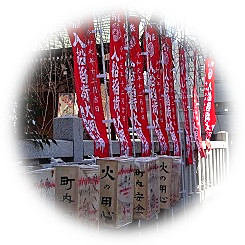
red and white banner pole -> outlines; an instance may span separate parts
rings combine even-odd
[[[132,133],[133,156],[134,157],[136,157],[135,146],[135,132],[137,128],[137,125],[135,125],[136,119],[137,119],[135,109],[136,111],[136,93],[134,80],[132,75],[133,75],[132,65],[131,58],[130,41],[132,40],[131,33],[127,11],[125,11],[125,29],[126,39],[125,48],[127,51],[127,62],[126,60],[127,65],[126,69],[127,77],[127,93],[129,98],[128,102],[129,106],[129,112],[128,114],[130,118],[132,129],[131,133]]]
[[[193,144],[195,142],[194,131],[193,123],[194,119],[194,113],[193,115],[194,109],[194,104],[192,100],[191,102],[191,86],[190,82],[189,82],[191,78],[190,75],[190,69],[189,65],[190,65],[187,61],[188,60],[192,60],[186,58],[186,63],[187,80],[186,85],[187,89],[188,103],[188,110],[190,126],[190,136],[191,140],[192,154],[193,164],[191,165],[189,165],[189,177],[190,175],[189,184],[190,188],[189,189],[189,194],[196,193],[196,171],[197,167],[196,165],[197,161],[196,161],[194,153]],[[195,79],[196,68],[195,65],[195,51],[194,54],[194,72],[194,81]],[[188,54],[190,53],[186,52],[187,55],[192,55],[192,50],[191,52],[190,50],[191,54]],[[192,183],[192,179],[193,181],[195,183]],[[191,107],[192,104],[192,109]]]
[[[181,138],[179,121],[178,114],[179,109],[178,106],[178,98],[176,98],[174,88],[174,79],[173,68],[172,45],[172,41],[170,37],[165,37],[165,36],[161,38],[162,44],[163,61],[164,65],[163,64],[164,70],[164,91],[166,111],[167,128],[170,135],[173,143],[174,153],[175,156],[181,156]]]
[[[199,153],[201,157],[201,158],[206,157],[205,151],[204,151],[202,143],[201,130],[200,116],[199,107],[199,100],[197,90],[197,68],[196,70],[197,62],[197,53],[195,50],[194,55],[194,69],[193,88],[193,133],[194,137],[193,138],[195,142]]]
[[[206,134],[206,144],[208,152],[211,148],[210,139],[214,128],[216,123],[216,118],[214,101],[214,97],[215,93],[214,88],[215,76],[214,78],[215,72],[215,66],[214,61],[210,58],[206,58],[205,61],[205,72],[204,93],[204,107],[203,111],[204,123],[204,127]]]
[[[179,51],[179,57],[180,77],[180,86],[182,98],[182,106],[184,115],[184,119],[186,144],[186,159],[188,164],[193,164],[192,144],[191,136],[190,123],[190,118],[189,120],[190,112],[189,114],[190,108],[190,104],[188,100],[188,96],[187,85],[188,81],[187,80],[186,61],[186,56],[184,48],[180,48]]]
[[[149,53],[145,52],[146,57],[147,77],[147,84],[148,88],[147,91],[149,96],[148,97],[149,105],[149,109],[150,125],[148,127],[150,131],[151,143],[151,155],[154,156],[154,152],[155,148],[154,146],[153,131],[154,130],[152,116],[152,103],[150,87],[149,71],[150,67],[148,54]],[[147,32],[147,26],[148,24],[145,17],[144,30],[145,35],[144,37],[146,47],[148,45]]]
[[[167,135],[165,121],[165,110],[163,93],[164,93],[163,85],[163,81],[161,78],[160,65],[161,61],[160,56],[159,33],[155,26],[149,24],[146,28],[146,33],[144,46],[146,51],[149,62],[149,68],[148,73],[150,94],[152,111],[152,121],[155,131],[160,147],[160,154],[168,154],[169,152],[168,138]]]
[[[128,81],[129,89],[129,98],[131,113],[131,119],[133,127],[133,132],[136,132],[138,137],[141,142],[141,152],[143,157],[150,156],[151,152],[151,143],[149,131],[148,127],[147,112],[145,96],[145,90],[143,72],[144,68],[142,52],[141,48],[139,44],[139,28],[140,18],[133,16],[135,17],[129,17],[127,22],[128,38],[128,49],[129,57],[128,55],[129,67],[128,65],[129,73],[129,83]]]
[[[121,155],[130,156],[132,155],[132,143],[130,138],[128,121],[128,112],[129,108],[128,101],[127,89],[126,68],[126,52],[125,48],[126,44],[125,39],[125,15],[123,14],[113,12],[111,16],[110,23],[110,64],[109,68],[110,80],[109,86],[110,102],[110,107],[111,117],[114,122],[114,126],[120,143],[121,151]]]
[[[77,23],[68,28],[68,32],[72,46],[74,66],[75,89],[77,96],[77,101],[84,126],[89,135],[94,140],[94,155],[100,157],[107,157],[109,154],[109,144],[105,125],[103,124],[104,116],[100,87],[100,81],[97,77],[98,73],[99,73],[95,37],[94,32],[94,28],[92,20],[90,20],[83,23]]]
[[[101,16],[98,14],[96,15],[100,17],[96,19],[99,27],[99,34],[101,47],[102,65],[103,72],[104,78],[103,76],[104,81],[105,95],[105,99],[106,115],[107,119],[103,121],[105,122],[103,123],[107,123],[108,132],[109,136],[109,145],[110,155],[112,158],[113,154],[112,146],[111,133],[111,125],[113,122],[110,115],[109,105],[108,90],[108,86],[106,76],[105,57],[104,50],[103,33]]]

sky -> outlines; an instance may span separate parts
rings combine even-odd
[[[243,188],[244,170],[243,142],[244,136],[244,74],[244,26],[244,16],[242,2],[237,0],[229,1],[183,1],[171,0],[131,1],[127,0],[122,3],[141,10],[157,9],[186,25],[192,29],[200,39],[204,40],[209,46],[216,58],[222,62],[225,76],[231,95],[234,99],[234,106],[239,113],[235,113],[234,119],[239,131],[236,141],[235,155],[231,162],[232,168],[229,180],[205,207],[193,212],[187,222],[177,221],[173,229],[167,229],[149,230],[140,235],[138,231],[132,234],[125,234],[121,237],[113,233],[93,234],[85,229],[64,220],[52,210],[45,210],[40,201],[30,190],[25,176],[16,164],[18,157],[14,139],[11,134],[10,118],[13,95],[20,92],[23,86],[21,82],[26,58],[31,57],[31,52],[38,43],[52,32],[61,24],[81,15],[86,15],[89,11],[108,10],[111,6],[121,8],[120,2],[91,0],[87,2],[81,1],[49,1],[45,0],[39,1],[21,0],[23,1],[6,1],[1,8],[0,22],[1,28],[1,37],[0,42],[1,48],[1,97],[2,101],[1,110],[1,167],[1,187],[2,191],[1,200],[1,236],[2,244],[22,243],[27,245],[32,244],[69,244],[73,243],[126,244],[136,243],[151,244],[158,242],[175,244],[179,243],[198,244],[233,242],[244,240],[244,226],[239,222],[244,220],[244,192]]]

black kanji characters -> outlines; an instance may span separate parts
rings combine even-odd
[[[62,198],[61,202],[65,202],[66,199],[69,203],[71,203],[75,201],[73,200],[72,199],[71,195],[70,194],[69,196],[67,192],[66,195],[63,195],[63,200]]]
[[[165,203],[167,203],[168,197],[160,197],[160,202]]]
[[[142,201],[140,200],[144,198],[144,194],[142,194],[138,192],[137,192],[134,197],[137,201]]]
[[[134,208],[136,213],[144,214],[143,213],[143,211],[146,209],[139,204]]]
[[[68,185],[69,183],[69,188],[65,190],[70,190],[72,187],[72,181],[75,181],[75,179],[70,179],[66,176],[62,176],[61,179],[60,185]]]
[[[144,187],[143,183],[141,183],[143,182],[138,180],[135,182],[136,186],[138,185],[140,187]]]
[[[106,206],[111,207],[112,197],[102,197],[101,200],[101,205],[102,205]]]
[[[134,175],[137,176],[142,175],[139,177],[143,177],[143,176],[145,172],[146,171],[141,171],[138,169],[137,168],[134,172]]]
[[[165,185],[160,185],[160,191],[166,193],[167,186]]]
[[[102,169],[102,173],[104,173],[106,174],[102,177],[100,178],[102,179],[106,177],[107,176],[112,180],[116,179],[110,174],[113,174],[113,170],[111,169],[110,171],[109,166],[106,166],[106,170],[104,169]]]
[[[160,172],[162,169],[165,173],[169,173],[169,171],[167,171],[167,167],[164,162],[163,163],[160,167]]]

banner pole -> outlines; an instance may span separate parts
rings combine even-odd
[[[150,125],[149,130],[150,128],[151,144],[152,144],[151,151],[151,155],[154,156],[154,146],[153,131],[152,114],[152,107],[151,96],[151,92],[149,88],[150,87],[149,84],[149,59],[148,54],[146,54],[147,60],[147,72],[146,70],[147,78],[147,84],[149,92],[148,101],[149,99],[149,108],[150,116],[149,114],[150,120]],[[146,12],[145,15],[145,24],[144,28],[145,30],[145,34],[146,50],[147,48],[148,43],[147,38],[147,29]]]
[[[164,69],[164,57],[163,48],[162,39],[162,35],[165,35],[166,37],[165,24],[162,14],[161,16],[160,31],[160,42],[161,58],[162,70],[163,82],[162,86],[164,87],[165,76]],[[169,127],[167,118],[167,114],[166,99],[165,88],[164,90],[164,95],[163,93],[164,99],[165,116],[166,126],[166,131],[169,139]],[[170,151],[170,144],[169,146],[169,153]]]
[[[182,129],[181,131],[180,118],[180,105],[179,107],[180,101],[180,95],[177,90],[176,88],[175,91],[177,94],[175,102],[176,102],[177,113],[177,117],[179,132],[180,147],[181,159],[182,164],[181,165],[182,190],[183,197],[184,201],[184,212],[185,214],[186,198],[186,184],[185,167],[185,146],[183,146],[182,135],[180,134],[184,131]],[[177,85],[179,85],[177,81],[178,81],[177,78],[176,69],[174,73],[174,80],[175,80]],[[179,42],[178,44],[178,51],[179,49]],[[183,155],[183,151],[184,149],[184,153]]]
[[[112,148],[111,131],[111,125],[112,121],[110,117],[109,106],[108,94],[108,90],[106,76],[103,77],[104,81],[105,92],[106,108],[106,116],[108,120],[107,119],[108,127],[109,143],[110,155],[112,158],[113,154]],[[105,62],[104,53],[104,46],[102,34],[102,21],[100,13],[99,16],[97,13],[97,22],[99,23],[99,27],[100,39],[101,48],[102,64],[103,74],[106,74]]]
[[[129,88],[127,92],[129,96],[129,102],[131,115],[132,133],[133,154],[133,157],[136,157],[135,146],[135,135],[134,137],[135,130],[134,119],[133,102],[133,96],[132,92],[133,86],[132,88],[131,71],[132,73],[131,68],[130,51],[129,39],[130,31],[129,25],[128,18],[127,10],[125,10],[125,15],[126,19],[125,23],[126,25],[126,32],[127,50],[127,68],[128,84],[128,88]]]
[[[186,75],[185,79],[187,92],[187,104],[188,116],[190,131],[190,139],[191,143],[192,157],[193,163],[192,165],[188,165],[189,175],[189,194],[193,194],[193,185],[192,166],[194,163],[193,145],[193,141],[192,124],[191,107],[190,98],[191,94],[190,96],[189,76],[189,66],[187,62],[187,57],[188,53],[186,49],[185,38],[185,32],[184,34],[184,41],[183,48],[185,52],[185,62],[184,60],[186,67]]]
[[[187,58],[188,52],[185,53],[187,54],[186,57],[187,75],[186,85],[187,85],[188,106],[189,118],[190,123],[190,127],[191,135],[190,134],[191,140],[192,151],[193,167],[193,179],[194,183],[193,184],[191,188],[192,188],[192,192],[196,193],[196,160],[194,154],[193,143],[195,144],[193,133],[193,109],[191,109],[191,92],[192,88],[190,84],[189,83],[189,78],[190,70],[189,65],[187,61]],[[196,72],[194,68],[193,71],[194,72]],[[194,184],[194,192],[193,190],[193,186]],[[185,49],[185,46],[184,47]],[[195,62],[195,59],[194,60]],[[195,64],[194,65],[195,67]]]

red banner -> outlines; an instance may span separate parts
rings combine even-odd
[[[182,104],[184,116],[185,133],[186,145],[186,155],[187,163],[189,164],[193,164],[192,148],[191,135],[190,125],[188,107],[189,109],[188,103],[188,99],[187,82],[186,65],[185,52],[183,48],[180,48],[179,51],[179,56],[180,76],[180,80],[182,99]]]
[[[68,32],[72,46],[74,65],[75,88],[77,95],[77,101],[84,126],[89,135],[94,141],[94,155],[100,157],[105,157],[109,156],[109,144],[107,136],[106,127],[102,120],[104,120],[104,116],[100,88],[100,80],[95,77],[99,74],[98,66],[95,36],[93,33],[94,28],[92,20],[82,24],[75,24],[70,28],[68,28]]]
[[[163,80],[161,79],[160,66],[160,54],[159,35],[158,31],[152,26],[148,24],[146,32],[146,36],[144,44],[145,50],[147,51],[149,66],[148,74],[150,94],[152,111],[152,121],[155,131],[157,138],[160,144],[160,154],[169,154],[168,136],[167,136],[165,120],[165,107],[163,93],[164,93],[163,84]]]
[[[131,73],[130,75],[132,87],[130,89],[131,95],[130,106],[133,111],[134,123],[135,130],[142,144],[141,147],[142,157],[150,156],[151,152],[151,142],[148,126],[147,114],[145,94],[145,90],[143,72],[144,66],[141,48],[139,44],[139,28],[140,18],[136,17],[129,17],[129,27],[130,31],[129,40],[131,69]]]
[[[201,157],[205,157],[206,155],[202,145],[201,128],[199,110],[199,104],[197,92],[196,79],[196,51],[194,54],[194,76],[193,95],[193,129],[194,139],[197,146],[198,151]]]
[[[110,65],[109,69],[110,81],[109,85],[110,105],[111,117],[114,122],[114,126],[120,143],[121,149],[121,155],[132,155],[132,143],[130,139],[129,131],[128,118],[128,110],[129,110],[127,93],[126,88],[127,88],[126,69],[126,55],[127,55],[125,47],[126,47],[125,36],[125,16],[121,14],[117,13],[112,13],[110,21]]]
[[[210,142],[211,135],[216,123],[215,107],[214,102],[214,67],[214,62],[212,59],[208,58],[205,61],[205,73],[204,94],[204,107],[203,111],[204,121],[204,126],[206,134],[206,141],[207,149],[209,150],[211,149]]]
[[[176,156],[180,156],[181,154],[180,147],[180,143],[178,129],[178,123],[176,107],[175,100],[174,84],[173,69],[172,45],[171,38],[165,37],[163,37],[162,40],[163,59],[164,67],[164,92],[165,96],[166,110],[167,128],[171,136],[173,142],[174,150],[174,155]]]

